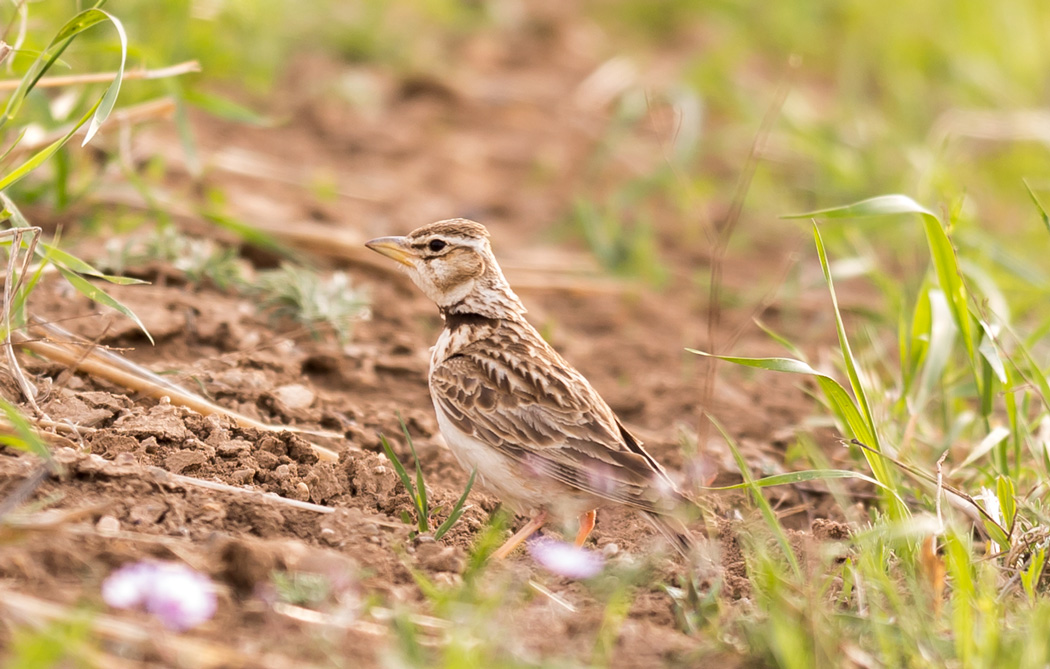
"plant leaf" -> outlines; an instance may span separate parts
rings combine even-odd
[[[1012,533],[1017,509],[1014,482],[1008,477],[1000,475],[997,481],[997,492],[1003,524],[1008,532]]]
[[[469,494],[474,484],[477,470],[476,467],[472,472],[465,489],[453,508],[448,518],[439,526],[434,535],[435,540],[440,540],[462,515],[464,511],[464,505]]]
[[[991,430],[956,469],[962,469],[976,461],[985,455],[1009,436],[1010,436],[1010,430],[1003,426],[997,426]]]
[[[384,436],[380,434],[381,444],[388,459],[394,467],[396,472],[410,497],[415,501],[415,494],[411,479],[408,475],[404,467],[400,462],[393,450]]]
[[[818,470],[807,470],[774,475],[753,481],[749,484],[743,483],[726,486],[712,487],[699,487],[703,490],[716,491],[724,491],[748,488],[752,485],[761,488],[782,485],[787,485],[816,480],[848,479],[855,479],[862,480],[884,489],[899,499],[903,503],[896,491],[875,479],[864,474],[848,470],[822,469]]]
[[[12,404],[0,396],[0,409],[12,427],[14,432],[13,437],[3,438],[1,442],[12,447],[32,453],[49,462],[51,461],[51,452],[47,445],[19,410]]]
[[[1041,219],[1048,232],[1050,232],[1050,216],[1047,211],[1038,198],[1029,183],[1023,179],[1022,181],[1029,195],[1036,207],[1039,213]]]
[[[429,517],[430,513],[425,482],[419,458],[415,449],[413,441],[409,433],[406,425],[399,411],[397,417],[413,457],[415,465],[416,483],[416,503],[419,514],[419,528],[420,532],[425,532],[429,530]]]
[[[978,373],[966,290],[953,246],[939,218],[932,212],[905,195],[895,194],[871,198],[849,205],[784,216],[783,218],[853,218],[910,213],[919,215],[922,219],[934,267],[941,289],[945,292],[958,327],[963,336],[969,359],[974,369],[975,379],[980,388],[981,380]]]
[[[80,293],[91,300],[114,309],[131,319],[142,331],[147,337],[151,344],[155,343],[152,336],[139,318],[133,311],[86,279],[72,271],[61,266],[56,266],[65,279]]]
[[[82,146],[86,145],[94,136],[112,111],[118,97],[123,78],[127,55],[127,37],[122,23],[114,16],[102,10],[95,9],[87,11],[97,12],[112,22],[117,32],[120,43],[120,64],[116,72],[113,82],[108,86],[99,103],[96,112],[92,118],[85,135]]]

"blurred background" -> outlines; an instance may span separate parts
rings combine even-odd
[[[111,488],[97,468],[54,484],[54,500],[74,506],[107,490],[115,514],[73,539],[64,526],[0,545],[0,576],[44,597],[89,603],[110,566],[163,552],[146,541],[121,557],[103,528],[155,532],[179,559],[206,566],[237,591],[203,635],[229,651],[212,665],[291,666],[243,659],[262,650],[325,661],[360,655],[395,666],[584,666],[708,666],[891,666],[1027,666],[1046,666],[1050,606],[1044,596],[1050,460],[1046,235],[1050,232],[1050,4],[1043,0],[811,0],[491,0],[111,0],[100,14],[84,3],[44,0],[0,5],[6,107],[0,122],[0,196],[10,226],[40,225],[53,246],[40,251],[66,282],[42,282],[43,262],[14,302],[19,318],[33,289],[32,315],[88,338],[70,359],[107,345],[256,422],[334,432],[332,462],[279,461],[252,431],[214,447],[202,421],[151,400],[167,391],[131,390],[25,355],[55,418],[99,426],[91,455],[222,481],[236,493],[265,491],[339,510],[295,524],[229,497],[186,497],[149,486]],[[463,500],[467,477],[440,442],[426,383],[428,352],[441,326],[435,307],[362,242],[459,215],[488,225],[497,256],[542,334],[589,378],[628,428],[688,487],[781,477],[761,492],[704,495],[711,574],[687,574],[631,561],[651,550],[651,535],[627,511],[604,511],[596,536],[610,578],[587,583],[493,568],[477,555],[500,534],[493,498],[476,491],[454,532],[414,554],[409,503],[389,465],[417,454],[399,442],[383,461],[377,433],[413,435],[436,517]],[[337,568],[349,598],[285,596],[283,602],[316,607],[289,617],[265,599],[283,557],[306,547],[361,559],[363,569]],[[824,279],[809,218],[783,218],[893,193],[908,195],[940,218],[905,215],[820,220],[830,266]],[[798,358],[795,374],[709,363],[685,349]],[[321,637],[314,614],[333,611],[358,635]],[[970,493],[966,517],[941,504],[947,481]],[[259,559],[241,560],[210,541],[222,531]],[[44,627],[30,649],[63,650]],[[109,117],[83,147],[94,109]],[[853,435],[888,456],[842,446]],[[5,397],[21,397],[8,375],[0,375]],[[51,329],[37,339],[72,341]],[[112,82],[125,54],[118,98]],[[260,536],[289,543],[259,548]],[[54,558],[62,536],[69,560]],[[148,281],[137,286],[103,272]]]
[[[1036,0],[991,5],[973,1],[764,3],[743,0],[554,2],[440,0],[301,3],[275,0],[124,1],[105,5],[127,28],[129,72],[198,60],[201,72],[151,81],[125,81],[120,107],[166,101],[109,124],[87,152],[71,146],[11,192],[74,235],[83,230],[125,231],[178,218],[199,235],[218,222],[226,231],[320,223],[373,236],[452,216],[476,217],[526,245],[540,240],[582,248],[605,270],[662,285],[671,280],[704,281],[690,274],[739,205],[741,226],[730,242],[743,262],[764,262],[809,236],[804,226],[777,217],[898,191],[952,217],[958,243],[973,248],[984,262],[1032,263],[1030,236],[1043,234],[1021,180],[1046,188],[1050,7]],[[921,232],[912,220],[882,221],[861,239],[854,228],[829,232],[833,249],[853,255],[890,250],[891,263],[922,264]],[[9,43],[24,39],[6,66],[13,75],[75,10],[75,2],[30,2],[27,24],[11,6],[3,9]],[[98,95],[99,85],[32,94],[23,113],[30,137],[59,128]],[[81,35],[51,74],[112,71],[118,58],[113,28],[100,26]]]

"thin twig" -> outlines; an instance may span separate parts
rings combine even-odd
[[[140,122],[147,119],[163,117],[171,113],[175,107],[175,102],[169,97],[163,97],[116,110],[110,115],[110,121],[124,127],[130,123]],[[49,145],[66,135],[69,131],[71,124],[66,124],[30,142],[20,143],[11,149],[11,154],[16,155],[36,150]],[[76,134],[82,134],[86,133],[86,127],[82,127]]]
[[[847,442],[842,442],[858,446],[866,451],[889,461],[905,472],[928,483],[935,485],[972,506],[984,519],[1000,528],[1005,535],[1009,536],[1008,532],[986,511],[982,505],[975,500],[972,496],[953,486],[943,482],[940,478],[918,469],[882,452],[875,449],[854,438]],[[957,508],[968,509],[969,507],[957,505]],[[983,528],[977,525],[983,533]]]
[[[202,71],[197,60],[192,60],[154,70],[133,70],[125,72],[123,76],[123,81],[132,80],[148,80],[173,77]],[[118,76],[118,72],[102,72],[85,74],[44,77],[38,80],[36,84],[36,88],[46,88],[95,83],[107,83],[113,80]],[[21,79],[0,80],[0,92],[12,91],[17,89],[22,82]]]
[[[0,239],[11,238],[10,253],[8,257],[6,279],[3,292],[2,318],[3,328],[3,344],[8,362],[10,372],[15,379],[24,397],[36,415],[41,415],[42,411],[36,403],[36,389],[27,379],[19,364],[13,348],[12,338],[11,313],[14,298],[18,295],[24,284],[29,265],[34,256],[41,229],[37,227],[14,227],[0,232]],[[22,241],[28,236],[28,249],[23,257],[22,253]],[[0,192],[0,200],[5,206],[11,201]],[[16,269],[22,256],[21,266]]]
[[[939,532],[943,534],[945,527],[942,511],[942,493],[944,489],[943,472],[943,463],[944,463],[949,451],[945,450],[937,461],[936,466],[937,475],[936,478],[937,489],[936,494],[936,510],[939,528]]]
[[[288,498],[274,494],[191,477],[172,473],[160,467],[148,467],[147,471],[160,483],[167,482],[238,495],[245,495],[254,496],[276,504],[288,506],[301,510],[311,511],[324,514],[334,513],[336,508]],[[362,520],[390,528],[399,528],[404,527],[404,523],[387,521],[373,516],[366,516]]]
[[[203,415],[226,415],[241,426],[269,432],[291,432],[303,435],[344,440],[343,435],[331,432],[306,430],[288,426],[277,426],[268,424],[230,410],[182,388],[152,372],[121,357],[96,347],[91,347],[87,355],[75,344],[33,339],[19,333],[15,333],[20,345],[48,359],[101,378],[154,398],[166,397],[174,404],[187,407]],[[338,454],[329,448],[311,443],[311,447],[322,460],[333,462],[338,460]],[[58,331],[70,335],[56,325],[36,324],[50,332]]]
[[[738,181],[730,208],[723,225],[716,231],[711,258],[711,278],[708,302],[707,337],[707,347],[710,353],[717,355],[720,351],[716,339],[716,334],[721,322],[721,295],[723,267],[729,243],[741,216],[745,200],[758,165],[766,142],[781,111],[793,84],[793,77],[789,76],[780,85],[753,139],[751,147]],[[708,361],[700,391],[700,406],[710,407],[715,387],[715,361]],[[702,420],[698,432],[698,442],[701,446],[707,442],[711,427],[710,421]],[[797,66],[793,55],[789,65],[792,75]]]

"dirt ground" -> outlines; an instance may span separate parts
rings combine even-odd
[[[238,427],[228,418],[208,417],[37,358],[24,357],[50,418],[83,428],[55,454],[64,472],[43,482],[12,516],[29,520],[0,528],[0,597],[88,608],[112,624],[130,620],[148,639],[103,642],[102,648],[136,666],[375,666],[391,659],[392,627],[360,611],[431,611],[411,571],[417,570],[440,585],[456,584],[474,541],[498,502],[477,489],[460,523],[440,542],[412,540],[401,516],[410,501],[380,449],[378,432],[389,436],[404,462],[410,459],[395,418],[400,411],[415,439],[433,503],[449,509],[468,478],[441,443],[426,386],[428,352],[441,326],[435,308],[406,281],[373,265],[329,258],[318,261],[346,271],[372,295],[371,317],[356,324],[349,345],[312,338],[289,324],[275,325],[259,314],[249,298],[187,283],[171,268],[148,269],[151,285],[114,288],[111,292],[135,310],[157,340],[152,347],[128,320],[106,313],[52,281],[35,293],[31,310],[233,409],[269,423],[339,433],[338,440]],[[601,64],[586,25],[538,18],[535,29],[514,35],[484,34],[459,44],[457,66],[444,79],[400,75],[303,56],[267,113],[289,120],[273,128],[250,128],[199,115],[193,118],[208,187],[220,188],[238,217],[277,225],[320,224],[361,237],[403,233],[430,221],[465,215],[488,225],[496,253],[542,331],[593,383],[629,428],[688,486],[739,482],[730,452],[701,418],[709,411],[740,444],[753,470],[762,476],[786,470],[785,451],[813,407],[797,376],[742,373],[720,365],[713,394],[704,401],[705,363],[683,348],[708,348],[708,294],[695,277],[710,271],[711,247],[705,232],[729,207],[729,194],[686,221],[674,213],[655,221],[662,261],[670,273],[665,286],[604,276],[581,243],[557,231],[575,197],[595,197],[659,161],[674,129],[657,102],[614,161],[597,171],[590,166],[613,111],[583,85]],[[493,617],[509,627],[519,657],[591,662],[605,607],[599,595],[569,580],[546,574],[523,552],[483,574],[492,585],[521,590],[532,578],[553,595],[522,597]],[[222,588],[217,616],[178,639],[138,614],[108,610],[98,596],[101,581],[119,565],[148,557],[181,561],[210,575]],[[784,271],[794,240],[731,251],[725,266],[726,291],[747,297],[721,313],[716,345],[748,356],[782,353],[749,320]],[[657,588],[639,587],[611,654],[612,666],[690,665],[702,643],[677,628],[670,598]],[[668,557],[652,557],[657,543],[646,524],[625,511],[602,510],[593,540],[615,562],[649,558],[669,578],[684,568]],[[723,536],[711,538],[714,581],[722,578],[724,598],[749,596],[732,524],[750,513],[740,496],[704,495],[725,522]],[[763,320],[796,340],[818,344],[834,336],[818,286],[784,306],[773,297],[764,304]],[[833,537],[823,519],[841,519],[829,496],[817,485],[769,491],[786,524],[804,536]],[[271,573],[281,571],[324,574],[336,587],[316,609],[331,615],[323,622],[274,598]],[[171,193],[188,198],[201,190],[185,173],[174,129],[160,123],[136,134],[137,156],[166,155]],[[0,448],[0,499],[6,499],[37,470],[33,457]],[[354,107],[334,93],[335,83],[350,78],[371,90],[374,104]],[[307,186],[321,174],[333,179],[338,196],[321,199]],[[179,477],[229,484],[243,492],[196,487]],[[339,453],[336,462],[319,459],[308,439]],[[829,432],[821,444],[832,459],[845,457]],[[254,169],[230,169],[230,156],[247,156]],[[699,433],[705,440],[697,456],[682,447]],[[245,253],[259,267],[274,263],[268,254]],[[291,506],[272,496],[327,507]],[[0,648],[11,638],[11,627],[2,627]]]

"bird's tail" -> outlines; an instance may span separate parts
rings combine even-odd
[[[687,559],[692,559],[695,555],[695,543],[684,522],[675,516],[659,514],[646,511],[640,514],[661,533],[677,552]]]

